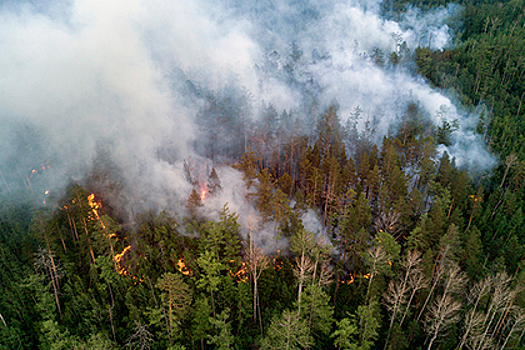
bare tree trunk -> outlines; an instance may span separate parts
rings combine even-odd
[[[459,350],[461,350],[465,344],[473,328],[478,324],[479,320],[476,316],[477,309],[480,301],[488,292],[490,287],[490,277],[486,277],[485,279],[479,282],[475,285],[473,289],[476,294],[475,299],[474,308],[470,311],[470,315],[471,316],[467,317],[466,329],[464,334],[458,347]]]
[[[496,316],[502,305],[512,299],[513,291],[509,291],[509,285],[513,279],[506,274],[502,273],[496,276],[493,280],[494,292],[493,290],[491,301],[483,323],[486,326],[482,335],[477,349],[481,350],[482,349],[488,335],[493,322]]]
[[[56,305],[61,318],[61,309],[58,296],[60,287],[58,278],[57,267],[55,263],[54,258],[50,245],[49,238],[47,234],[43,223],[40,218],[40,223],[42,228],[42,232],[46,243],[46,247],[49,259],[50,259],[51,265],[49,273],[53,288]]]
[[[90,255],[92,259],[93,264],[95,264],[95,258],[93,250],[91,244],[91,240],[89,236],[89,234],[87,228],[87,224],[85,219],[83,216],[83,222],[86,236],[88,244],[89,252],[90,250]]]
[[[299,278],[298,299],[298,314],[300,314],[301,306],[301,297],[303,285],[305,277],[305,265],[306,263],[304,249],[301,255],[299,269]]]
[[[110,323],[112,331],[113,339],[116,343],[117,342],[116,338],[114,325],[112,311],[113,306],[108,305],[108,311],[110,319]]]
[[[502,188],[504,184],[508,172],[513,165],[517,162],[518,158],[515,153],[512,153],[506,157],[506,162],[505,160],[506,166],[505,171],[503,176],[502,181],[499,187]]]
[[[443,276],[444,272],[444,268],[445,260],[447,253],[447,249],[443,250],[442,248],[438,254],[435,261],[433,271],[434,277],[434,281],[432,285],[428,295],[416,319],[418,321],[419,321],[437,285],[440,281]]]

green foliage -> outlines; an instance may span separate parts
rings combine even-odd
[[[336,331],[332,335],[333,339],[335,337],[334,344],[338,349],[347,350],[355,350],[359,349],[358,343],[355,339],[359,333],[359,328],[356,321],[354,315],[349,315],[349,317],[343,319],[337,322],[337,327]]]
[[[306,320],[302,319],[295,311],[285,310],[281,316],[277,316],[272,319],[270,326],[264,339],[261,345],[261,349],[276,349],[285,350],[304,349],[309,347],[312,345],[313,341],[312,337],[310,336]]]
[[[207,297],[196,298],[193,308],[191,327],[191,333],[196,341],[203,343],[207,337],[212,328],[212,325],[210,321],[211,317],[212,310],[209,301]]]
[[[218,349],[223,350],[233,348],[234,338],[231,332],[231,325],[228,321],[230,309],[225,309],[221,314],[216,317],[212,317],[209,321],[211,325],[214,329],[214,335],[208,335],[208,344],[214,345],[214,349]]]
[[[328,294],[319,286],[314,284],[309,284],[305,289],[301,299],[302,306],[301,309],[301,315],[307,322],[307,324],[311,331],[312,335],[321,337],[325,336],[330,332],[333,321],[333,317],[334,307],[329,303],[330,301]]]
[[[355,314],[351,314],[337,323],[337,330],[331,335],[335,339],[334,344],[340,349],[356,350],[359,349],[368,350],[373,348],[374,344],[378,337],[379,333],[380,321],[378,318],[378,306],[377,302],[373,302],[369,305],[359,306]]]
[[[199,277],[196,282],[196,286],[207,291],[217,291],[220,283],[220,276],[219,272],[225,266],[220,263],[215,255],[210,251],[204,251],[197,259],[197,263],[201,271],[201,275]]]
[[[89,187],[70,185],[54,205],[37,209],[28,190],[0,196],[0,349],[246,349],[250,348],[277,349],[335,348],[344,349],[416,349],[429,347],[458,348],[462,337],[473,342],[478,331],[485,335],[485,347],[523,348],[523,282],[525,178],[524,32],[523,0],[501,2],[461,0],[463,28],[452,48],[436,51],[424,46],[411,51],[397,34],[391,35],[396,48],[391,52],[374,49],[369,56],[374,64],[391,70],[414,69],[436,87],[460,101],[469,114],[480,116],[475,129],[501,163],[488,172],[456,166],[454,158],[437,150],[453,143],[458,125],[443,107],[429,117],[417,103],[409,103],[399,115],[399,125],[380,141],[375,133],[373,118],[357,106],[342,126],[336,100],[324,111],[313,95],[308,117],[263,103],[259,120],[250,121],[249,96],[243,93],[208,92],[202,101],[203,133],[208,137],[202,151],[216,164],[232,163],[243,175],[246,202],[257,209],[261,225],[250,226],[250,238],[264,246],[266,263],[254,276],[243,224],[252,220],[224,206],[216,220],[206,219],[197,177],[186,169],[192,188],[190,197],[168,209],[185,213],[182,218],[166,213],[145,212],[129,219],[121,208],[136,210],[133,203],[119,203],[119,212],[105,202],[104,197],[124,201],[122,181],[109,179],[105,167],[118,171],[98,149],[94,167],[85,180]],[[453,263],[468,275],[468,284],[460,292],[464,312],[453,314],[460,318],[443,333],[436,307],[447,289]],[[295,42],[283,62],[283,74],[298,87],[303,87],[299,71],[307,56]],[[451,2],[447,0],[415,1],[391,0],[382,2],[385,14],[396,18],[409,2],[425,9]],[[214,167],[205,177],[208,194],[218,200],[223,183]],[[399,256],[414,250],[422,253],[413,266]],[[303,218],[318,217],[318,231],[309,232]],[[471,309],[483,316],[467,335]],[[425,334],[431,324],[439,325],[435,338]],[[92,194],[86,188],[104,188],[106,192]]]
[[[206,253],[210,253],[224,266],[221,268],[232,265],[232,268],[236,268],[240,263],[240,249],[241,249],[238,219],[238,215],[234,213],[231,213],[226,203],[220,213],[218,221],[208,221],[204,227],[200,241],[202,246],[201,250]]]
[[[373,244],[376,247],[381,247],[386,253],[388,255],[389,265],[399,260],[400,256],[401,247],[393,237],[393,236],[385,232],[381,231],[376,234]]]

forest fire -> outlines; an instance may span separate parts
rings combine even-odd
[[[188,276],[189,274],[191,277],[192,273],[191,270],[188,268],[184,261],[184,259],[179,259],[177,262],[177,266],[179,271],[184,275]]]
[[[99,221],[103,229],[107,229],[100,217],[99,211],[101,207],[101,203],[96,201],[95,200],[95,195],[96,194],[92,193],[87,197],[88,201],[88,205],[89,205],[91,209],[91,212],[96,220]]]
[[[340,283],[343,284],[350,284],[354,283],[355,279],[355,276],[352,274],[351,273],[348,280],[340,280]]]
[[[47,195],[45,196],[49,195],[50,191],[48,190],[47,190],[44,192],[44,195]],[[46,200],[43,200],[43,204],[46,205]]]
[[[44,171],[48,169],[49,169],[50,166],[48,165],[43,165],[39,167],[31,170],[29,177],[30,178],[31,178],[39,172],[39,170]]]
[[[230,275],[235,278],[236,278],[237,282],[246,282],[248,281],[247,270],[247,266],[245,262],[242,262],[241,265],[238,270],[234,273],[234,272],[230,270]]]
[[[280,271],[282,268],[284,264],[285,263],[281,260],[277,261],[278,260],[274,259],[274,268],[276,271]]]
[[[126,246],[122,252],[114,256],[115,268],[117,273],[123,276],[129,277],[133,280],[135,285],[143,282],[145,277],[140,277],[133,274],[128,270],[129,265],[130,267],[132,257],[131,256],[131,246]],[[142,257],[145,259],[147,257]]]
[[[130,274],[127,270],[124,265],[124,261],[126,257],[126,255],[129,255],[131,247],[132,246],[128,246],[124,248],[124,250],[120,253],[115,255],[114,260],[116,264],[117,270],[117,272],[121,275],[130,276]]]
[[[0,176],[0,348],[213,349],[349,348],[354,349],[525,349],[525,233],[522,226],[525,192],[525,0],[501,1],[302,1],[284,0],[263,4],[257,1],[193,1],[114,3],[103,7],[81,0],[72,2],[2,1],[1,60],[5,73],[0,80],[2,94]]]
[[[95,199],[95,195],[96,194],[92,193],[87,197],[88,201],[88,204],[91,208],[92,213],[94,214],[97,219],[99,219],[100,218],[98,212],[98,211],[100,208],[100,203],[96,202]]]

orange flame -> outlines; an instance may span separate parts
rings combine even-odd
[[[131,247],[132,246],[128,246],[120,253],[115,255],[114,260],[115,260],[118,271],[117,271],[119,274],[128,276],[130,275],[129,273],[123,265],[122,262],[123,257],[130,251]]]
[[[241,282],[247,282],[248,280],[247,271],[247,267],[245,262],[243,262],[242,261],[241,266],[235,273],[232,271],[231,270],[229,271],[230,275],[231,276],[236,278],[238,283]]]
[[[126,260],[130,258],[129,256],[131,252],[131,246],[128,246],[124,248],[124,250],[120,253],[115,255],[114,260],[116,264],[116,269],[119,274],[124,276],[131,277],[134,282],[133,282],[135,285],[143,282],[145,278],[138,276],[132,275],[127,269],[125,265],[126,265]],[[143,258],[146,259],[146,257]]]
[[[203,189],[201,192],[201,200],[204,201],[206,197],[206,190]]]
[[[101,205],[100,203],[95,201],[95,195],[96,194],[92,193],[87,197],[88,201],[88,204],[91,208],[91,212],[92,212],[96,220],[99,221],[103,229],[106,229],[106,227],[102,220],[101,221],[100,215],[98,211],[100,209]]]
[[[350,284],[354,283],[355,279],[355,276],[351,274],[349,275],[350,279],[346,280],[341,280],[339,281],[343,284]]]
[[[178,270],[183,274],[187,276],[192,274],[191,270],[189,270],[185,263],[183,259],[179,259],[177,262]]]

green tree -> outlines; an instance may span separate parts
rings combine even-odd
[[[380,321],[378,317],[378,303],[374,301],[369,305],[359,306],[356,313],[352,314],[338,322],[337,329],[331,336],[335,339],[334,343],[339,349],[352,350],[368,350],[372,349],[379,335]]]
[[[356,339],[359,333],[359,328],[357,323],[355,320],[355,315],[349,315],[349,317],[344,318],[337,322],[337,327],[336,331],[332,334],[332,338],[335,338],[334,345],[340,350],[355,350],[359,349],[359,345]]]
[[[215,330],[214,335],[208,335],[208,344],[214,345],[214,349],[224,350],[227,349],[231,349],[235,340],[231,332],[231,325],[228,321],[230,309],[225,309],[216,317],[210,317],[210,323]]]
[[[223,266],[214,253],[210,251],[206,251],[201,253],[197,259],[197,263],[200,269],[201,273],[196,282],[197,287],[205,290],[210,293],[213,316],[215,318],[215,303],[214,292],[218,292],[221,278],[220,275],[220,270],[223,269]]]
[[[204,342],[205,340],[212,330],[212,325],[210,322],[212,310],[207,297],[197,297],[193,306],[193,311],[191,327],[191,334],[194,339],[199,342],[201,346],[201,350],[204,350]]]
[[[202,251],[211,252],[219,262],[225,267],[231,265],[231,268],[235,269],[240,265],[241,257],[241,243],[239,230],[240,226],[238,222],[238,215],[234,213],[231,213],[227,204],[225,204],[220,212],[218,221],[208,221],[203,227],[201,239]]]
[[[173,345],[175,334],[181,324],[181,322],[188,312],[192,297],[191,290],[189,286],[185,283],[181,274],[175,273],[164,273],[157,281],[156,288],[161,289],[163,292],[161,296],[163,303],[163,308],[162,313],[166,323],[167,331],[170,341],[170,345]]]
[[[285,350],[304,349],[308,348],[314,343],[308,329],[307,322],[299,316],[297,312],[286,310],[281,315],[274,317],[270,324],[266,335],[261,344],[261,349],[274,350]]]
[[[370,238],[369,229],[372,222],[372,218],[370,206],[367,203],[363,193],[361,192],[356,200],[347,204],[344,209],[344,216],[340,224],[340,231],[338,239],[342,247],[343,255],[343,265],[349,259],[352,263],[351,267],[354,271],[358,268],[359,254],[365,251]]]
[[[319,285],[313,284],[309,284],[305,289],[301,299],[302,307],[300,308],[302,317],[307,321],[307,326],[310,334],[321,338],[329,334],[334,319],[333,318],[334,309],[333,305],[330,305],[330,299],[328,295]]]

